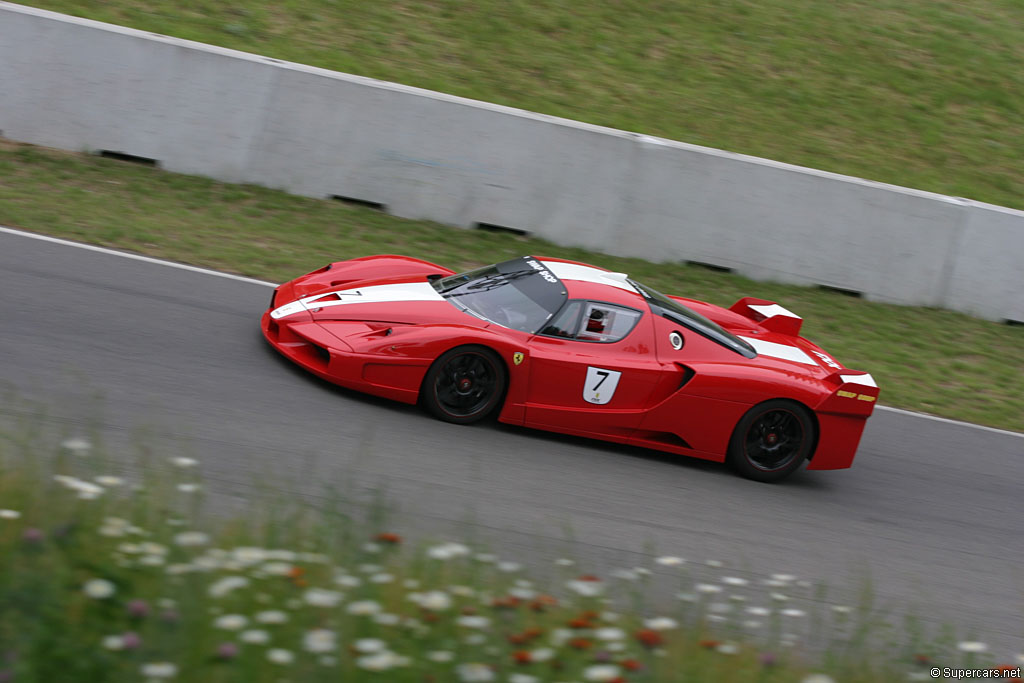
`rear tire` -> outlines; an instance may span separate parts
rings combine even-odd
[[[439,419],[456,424],[470,424],[488,417],[502,403],[507,383],[507,376],[504,365],[496,353],[484,346],[464,346],[452,349],[443,354],[433,363],[425,376],[420,395],[421,402],[425,409]]]
[[[816,426],[812,415],[803,405],[789,400],[776,399],[767,401],[751,408],[737,424],[730,441],[726,462],[738,473],[747,478],[763,482],[774,482],[782,480],[801,467],[810,455],[816,440]]]

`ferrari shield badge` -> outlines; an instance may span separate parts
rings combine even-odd
[[[593,404],[606,404],[611,400],[617,387],[622,372],[593,367],[588,367],[587,374],[583,391],[583,396],[586,401]]]
[[[513,360],[515,365],[519,365],[523,362],[524,358],[524,354],[521,352],[515,352],[513,355]]]

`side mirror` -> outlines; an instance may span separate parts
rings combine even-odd
[[[427,280],[432,283],[443,278],[444,277],[442,274],[434,273],[427,276]]]

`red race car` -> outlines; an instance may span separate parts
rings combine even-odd
[[[497,413],[501,422],[622,443],[727,463],[744,476],[761,481],[781,480],[809,460],[808,469],[849,468],[879,392],[870,374],[847,369],[821,348],[799,335],[802,319],[774,302],[746,297],[727,309],[694,300],[662,294],[619,273],[563,259],[522,257],[458,274],[438,265],[410,257],[379,255],[333,263],[278,287],[260,323],[267,341],[287,358],[320,377],[344,387],[409,403],[419,402],[439,419],[464,425]]]

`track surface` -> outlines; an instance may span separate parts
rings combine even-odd
[[[183,444],[203,460],[205,473],[226,486],[276,471],[291,476],[281,487],[297,494],[314,494],[331,481],[361,496],[381,483],[409,520],[437,535],[484,537],[503,558],[556,557],[569,551],[594,567],[651,566],[651,554],[678,554],[695,561],[722,560],[730,573],[757,579],[777,571],[825,581],[837,592],[854,591],[869,576],[878,604],[947,622],[1007,655],[1024,650],[1024,437],[902,413],[879,411],[870,420],[854,467],[844,472],[802,472],[783,485],[762,485],[737,478],[719,465],[650,454],[641,450],[503,426],[459,427],[432,420],[418,410],[334,388],[291,368],[264,345],[256,323],[270,296],[269,287],[0,232],[0,387],[15,394],[0,393],[0,411],[7,416],[29,413],[28,403],[40,401],[59,430],[79,432],[95,424],[106,442],[131,441],[140,429],[155,449],[178,453]],[[700,568],[710,579],[726,571]],[[574,542],[563,542],[569,528]]]

